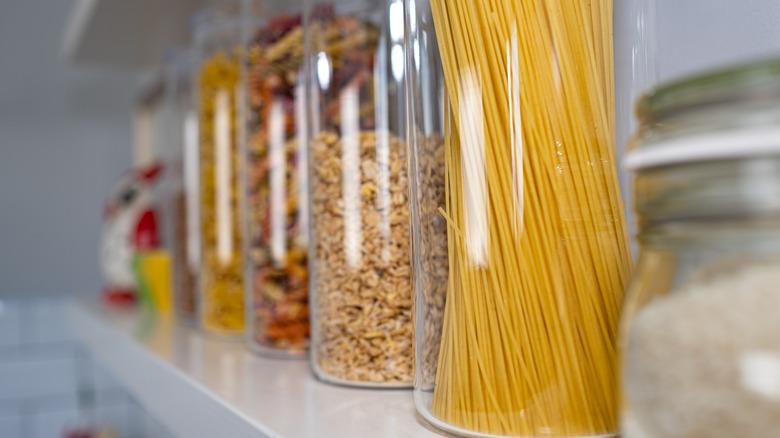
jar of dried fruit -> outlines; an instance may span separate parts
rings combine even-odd
[[[403,6],[401,1],[363,0],[315,4],[307,13],[311,16],[306,48],[309,73],[311,128],[310,142],[311,236],[312,362],[319,379],[338,384],[385,387],[410,387],[412,382],[412,291],[410,274],[407,151],[404,140],[405,92],[403,36]]]
[[[242,102],[240,73],[243,54],[239,17],[241,1],[232,1],[204,10],[196,16],[194,27],[195,45],[198,64],[195,80],[198,121],[199,163],[199,189],[201,260],[199,279],[200,305],[200,322],[203,330],[211,334],[241,337],[244,332],[244,317],[242,232],[240,218],[241,169],[242,159],[240,144],[242,124],[238,122]]]
[[[269,356],[306,357],[309,341],[308,273],[307,265],[308,239],[307,184],[306,165],[307,157],[303,69],[303,8],[301,0],[284,1],[251,0],[250,11],[254,18],[247,53],[247,132],[246,163],[247,235],[246,282],[249,292],[247,296],[249,309],[247,340],[252,351]]]

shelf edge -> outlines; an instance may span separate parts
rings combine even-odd
[[[136,341],[107,324],[87,305],[77,301],[70,301],[67,306],[66,313],[69,326],[91,355],[111,372],[114,376],[138,402],[174,435],[188,438],[226,436],[268,438],[281,438],[280,434],[252,419],[201,384],[147,350]]]

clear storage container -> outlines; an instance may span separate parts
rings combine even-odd
[[[240,219],[242,183],[240,178],[242,161],[240,145],[242,124],[239,120],[242,102],[241,69],[243,54],[239,17],[241,1],[230,1],[201,12],[196,19],[194,28],[197,68],[195,80],[198,112],[200,233],[201,245],[201,260],[199,280],[201,328],[207,333],[241,338],[244,333],[244,297],[242,232]]]
[[[248,316],[247,340],[252,350],[266,355],[306,357],[309,341],[308,269],[307,152],[303,58],[304,33],[302,0],[275,1],[269,0],[252,0],[250,10],[253,16],[247,61],[247,76],[248,128],[246,157],[247,165],[247,229],[248,253],[246,270]]]
[[[635,205],[640,221],[640,258],[627,293],[620,338],[624,402],[623,438],[739,437],[774,438],[780,429],[780,401],[776,377],[780,371],[780,342],[777,313],[780,303],[780,156],[780,61],[774,60],[710,73],[663,86],[640,101],[638,108],[642,123],[625,164],[635,172]]]
[[[166,217],[168,223],[166,234],[171,237],[170,248],[172,259],[172,281],[175,311],[179,321],[196,322],[197,303],[196,282],[199,265],[198,199],[197,173],[198,165],[197,120],[193,98],[192,80],[193,76],[194,55],[192,49],[180,49],[170,53],[166,62],[165,75],[165,87],[168,115],[167,120],[169,145],[167,181],[168,213]]]
[[[407,22],[406,52],[409,96],[410,200],[416,324],[416,369],[414,396],[418,412],[435,427],[463,436],[568,437],[581,436],[614,436],[618,433],[617,330],[625,289],[632,266],[615,157],[616,124],[611,0],[515,0],[495,3],[464,0],[406,0]],[[631,3],[636,32],[644,29],[643,2]],[[635,48],[648,49],[638,36]]]
[[[405,83],[403,37],[404,33],[402,1],[369,0],[337,1],[311,5],[306,51],[309,68],[311,121],[310,170],[312,237],[310,257],[312,314],[312,361],[315,374],[324,381],[354,386],[411,387],[413,370],[411,306],[412,299],[409,240],[407,150],[404,138]]]

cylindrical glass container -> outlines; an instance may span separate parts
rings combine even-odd
[[[246,156],[247,166],[247,232],[248,252],[246,271],[248,318],[247,340],[251,349],[265,355],[306,357],[309,341],[308,270],[307,151],[303,58],[303,6],[301,0],[276,1],[270,0],[252,0],[250,10],[260,24],[252,26],[247,59],[247,87],[248,119]]]
[[[179,320],[185,322],[195,322],[197,309],[196,279],[199,266],[198,197],[197,174],[198,164],[197,117],[193,100],[192,74],[193,64],[193,51],[189,49],[181,49],[171,53],[166,63],[165,76],[165,87],[169,116],[167,120],[170,152],[168,156],[168,179],[167,195],[169,199],[167,234],[171,237],[170,248],[172,256],[172,287],[175,311]]]
[[[242,231],[240,218],[241,202],[241,170],[242,159],[240,147],[242,123],[238,122],[242,104],[241,75],[242,52],[241,27],[239,23],[240,1],[232,1],[207,9],[198,16],[194,28],[197,68],[195,81],[197,98],[200,177],[199,185],[201,260],[199,277],[200,307],[200,321],[202,329],[209,334],[240,337],[244,334],[244,305]]]
[[[633,108],[639,98],[658,83],[659,75],[657,59],[656,16],[656,0],[622,0],[614,3],[613,21],[614,25],[613,33],[614,49],[616,140],[615,148],[616,162],[620,163],[627,152],[630,135],[637,130],[638,124]],[[632,253],[635,261],[639,247],[634,239],[637,233],[635,213],[631,207],[633,194],[630,185],[630,173],[620,165],[618,171],[618,179],[623,202]]]
[[[611,0],[517,0],[496,3],[461,0],[406,0],[407,22],[406,50],[409,104],[410,196],[416,336],[415,401],[419,413],[436,427],[463,436],[565,437],[614,436],[618,433],[617,330],[625,288],[632,266],[615,159],[616,125]]]
[[[780,157],[780,61],[775,60],[725,70],[669,84],[644,97],[638,107],[642,123],[625,163],[635,172],[635,203],[640,222],[640,258],[628,290],[621,328],[620,345],[623,391],[623,437],[630,438],[737,437],[766,438],[777,436],[780,424],[777,378],[780,368],[780,342],[777,310],[780,306]]]
[[[310,150],[311,236],[312,363],[316,376],[327,382],[357,386],[410,387],[413,373],[411,308],[412,299],[409,242],[407,151],[405,141],[404,49],[403,3],[399,0],[358,0],[316,4],[308,12],[310,16],[306,49],[310,80],[311,136]]]

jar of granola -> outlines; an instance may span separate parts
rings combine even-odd
[[[203,330],[210,334],[239,337],[244,333],[243,258],[240,216],[240,179],[242,158],[240,149],[241,125],[238,121],[242,102],[240,73],[242,60],[241,27],[238,19],[241,8],[241,1],[230,1],[203,11],[195,18],[194,33],[198,69],[195,76],[199,153],[199,191],[201,258],[199,278],[200,306],[200,324]]]
[[[307,175],[306,164],[307,158],[303,69],[303,55],[304,31],[301,0],[280,2],[268,0],[251,0],[250,12],[254,19],[247,51],[247,102],[246,193],[247,207],[246,222],[248,256],[246,260],[246,273],[248,317],[247,341],[252,350],[263,355],[280,357],[306,357],[309,341],[308,273],[307,264],[308,248]]]
[[[308,12],[310,16],[306,49],[309,72],[311,128],[310,154],[311,236],[312,361],[316,375],[322,380],[339,384],[376,387],[410,387],[412,382],[412,292],[410,272],[407,166],[407,149],[404,141],[405,93],[403,34],[403,6],[401,1],[365,0],[315,4]]]

